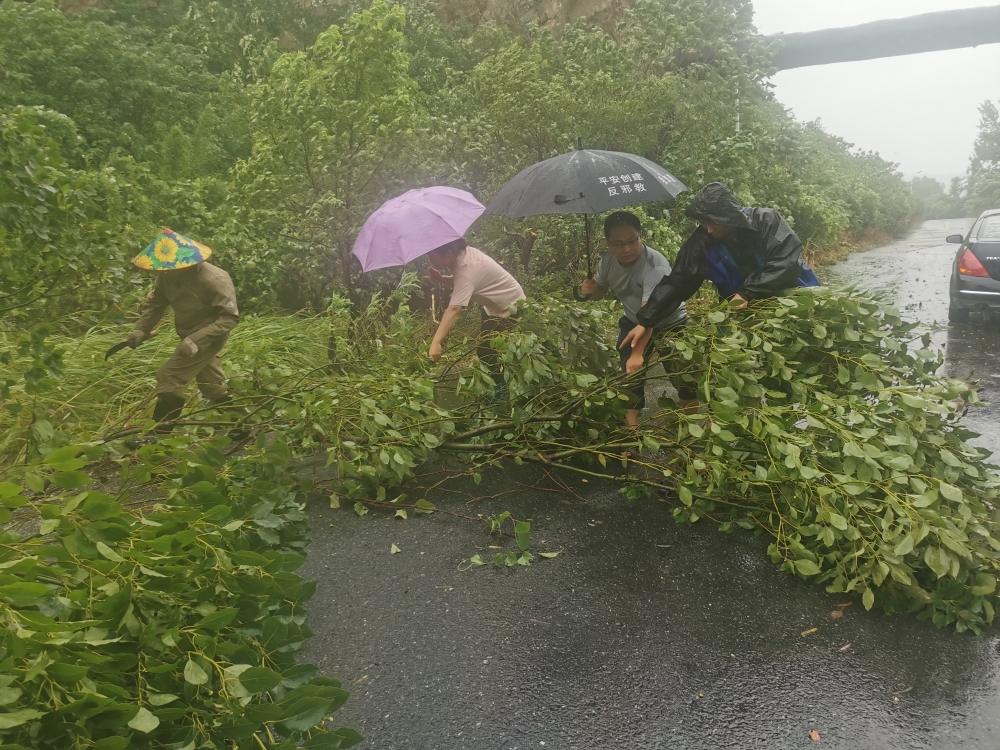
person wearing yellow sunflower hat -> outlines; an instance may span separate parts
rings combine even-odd
[[[160,424],[178,419],[184,403],[184,387],[194,378],[203,396],[214,403],[223,404],[231,399],[219,356],[231,332],[240,321],[233,282],[227,272],[207,262],[213,253],[209,247],[164,228],[161,234],[132,261],[137,268],[157,273],[154,288],[139,306],[139,319],[127,339],[128,346],[134,349],[153,335],[153,330],[169,307],[173,309],[175,328],[181,340],[173,353],[157,371],[156,402],[153,416]],[[157,431],[169,431],[168,425]]]

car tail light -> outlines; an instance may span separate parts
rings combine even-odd
[[[970,249],[966,249],[959,260],[959,273],[963,275],[977,277],[989,277],[989,274],[978,259]]]

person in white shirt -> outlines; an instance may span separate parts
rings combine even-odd
[[[502,383],[502,375],[499,371],[496,353],[489,344],[492,334],[511,326],[509,305],[526,298],[523,289],[515,278],[494,260],[476,248],[467,245],[463,238],[429,251],[427,256],[430,263],[429,276],[433,282],[451,286],[453,290],[449,305],[443,313],[429,350],[429,358],[436,362],[440,360],[444,341],[453,327],[460,312],[472,302],[482,306],[481,335],[477,355],[490,369],[499,387]],[[444,269],[450,269],[450,275],[442,274]]]

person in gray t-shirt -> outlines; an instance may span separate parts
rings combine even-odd
[[[604,224],[605,237],[609,248],[601,257],[595,277],[584,281],[582,291],[592,299],[602,300],[610,289],[623,305],[625,315],[619,321],[618,345],[623,373],[627,371],[629,361],[634,356],[631,347],[620,348],[624,337],[637,324],[636,316],[641,307],[645,305],[658,282],[671,272],[670,264],[662,254],[642,242],[642,228],[640,220],[631,212],[615,211],[607,217]],[[653,327],[657,333],[680,330],[688,321],[683,303],[679,308]],[[637,402],[626,413],[626,422],[630,427],[638,428],[640,410],[645,406],[644,378],[632,390]],[[675,386],[683,406],[697,399],[696,391],[677,382]],[[652,351],[655,335],[647,346],[646,357]],[[641,351],[634,359],[641,365],[643,359]]]

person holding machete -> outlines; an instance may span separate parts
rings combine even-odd
[[[159,424],[157,432],[169,432],[171,428],[165,424],[178,418],[185,402],[184,387],[194,378],[204,398],[221,406],[231,400],[219,355],[240,319],[233,282],[227,272],[207,262],[212,255],[211,248],[166,229],[132,261],[137,268],[156,273],[154,288],[139,306],[139,318],[125,343],[134,349],[154,335],[153,330],[169,308],[173,308],[176,332],[181,340],[171,356],[161,365],[156,375],[156,402],[152,416]]]

